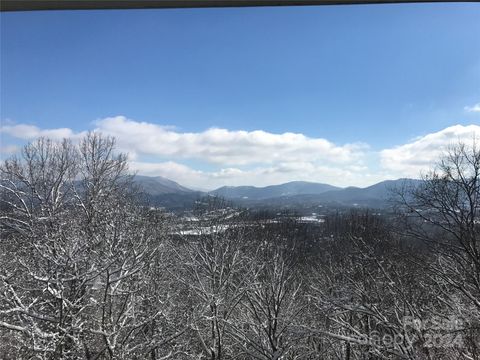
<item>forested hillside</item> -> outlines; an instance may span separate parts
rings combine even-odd
[[[389,193],[397,211],[388,218],[365,209],[327,215],[322,222],[307,223],[287,214],[245,211],[214,196],[198,201],[190,217],[181,217],[144,204],[127,166],[127,155],[116,152],[115,139],[91,132],[77,144],[66,140],[59,143],[42,138],[26,146],[20,155],[9,159],[1,165],[0,266],[0,359],[257,359],[261,360],[314,359],[480,359],[480,149],[459,144],[444,154],[434,169],[414,186],[398,186]]]

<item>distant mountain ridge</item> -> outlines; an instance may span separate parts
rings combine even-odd
[[[386,180],[364,188],[354,187],[349,187],[336,191],[323,193],[312,200],[333,204],[334,203],[349,206],[386,207],[388,203],[395,195],[395,191],[405,186],[410,187],[416,187],[420,182],[420,180],[410,179],[399,179],[395,180]]]
[[[210,193],[249,206],[253,206],[261,204],[275,206],[295,205],[318,204],[327,204],[331,206],[341,206],[350,207],[354,206],[371,207],[377,207],[379,208],[388,206],[391,199],[394,195],[394,191],[405,186],[417,186],[421,180],[410,179],[384,180],[383,181],[365,188],[353,187],[341,188],[325,184],[315,183],[295,182],[261,188],[249,187],[242,186],[236,187],[222,187]]]
[[[147,194],[152,196],[168,194],[183,194],[192,193],[195,191],[181,185],[176,182],[166,178],[160,176],[154,177],[135,175],[133,179],[134,183],[140,187],[141,191]]]
[[[422,180],[407,179],[387,180],[364,188],[354,187],[341,188],[327,184],[301,181],[295,181],[282,184],[263,187],[245,186],[224,186],[209,192],[196,191],[183,186],[174,181],[161,177],[152,177],[135,175],[134,181],[147,196],[157,205],[169,208],[187,208],[189,204],[205,196],[216,196],[224,198],[242,206],[270,206],[274,207],[314,205],[324,204],[329,206],[356,207],[354,206],[381,208],[389,206],[389,200],[393,195],[392,191],[396,188],[400,188],[404,186],[417,186]]]
[[[320,194],[329,191],[340,190],[341,188],[327,184],[301,181],[294,181],[278,185],[272,185],[264,187],[244,186],[225,186],[210,192],[210,194],[230,199],[247,199],[258,200],[286,196],[291,196],[309,194]]]

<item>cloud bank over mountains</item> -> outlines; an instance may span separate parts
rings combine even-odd
[[[149,123],[133,121],[121,116],[96,121],[97,129],[107,134],[115,136],[119,140],[119,144],[127,149],[132,155],[145,154],[170,157],[182,159],[196,159],[219,165],[245,165],[262,163],[295,162],[300,158],[310,161],[321,161],[345,163],[358,159],[359,150],[367,147],[363,144],[349,144],[338,146],[325,139],[317,138],[309,138],[302,134],[293,133],[273,134],[261,130],[251,131],[231,131],[226,129],[212,128],[202,132],[194,133],[183,133],[164,127]]]
[[[129,153],[131,169],[143,175],[160,175],[192,187],[210,189],[225,185],[253,185],[262,186],[296,180],[323,182],[341,186],[355,185],[366,186],[382,180],[403,177],[418,177],[420,172],[428,170],[446,147],[459,141],[472,142],[475,136],[480,140],[480,125],[463,126],[457,125],[413,139],[405,144],[374,151],[369,144],[361,143],[338,144],[323,138],[314,138],[298,133],[275,134],[261,130],[248,131],[211,128],[201,132],[183,132],[171,127],[136,121],[120,115],[95,121],[91,130],[98,131],[116,138],[120,150]],[[69,128],[43,129],[33,125],[9,123],[0,128],[1,136],[28,141],[43,136],[58,140],[65,138],[76,140],[82,137],[88,130],[76,132]],[[7,144],[2,141],[2,153],[13,153],[17,148],[12,144]]]
[[[476,125],[460,126],[462,125],[455,125],[434,133],[419,137],[405,144],[393,148],[380,151],[381,164],[384,169],[396,174],[402,174],[406,177],[418,177],[419,174],[429,169],[438,159],[448,146],[461,142],[471,145],[476,140],[479,147],[480,145],[480,126]]]

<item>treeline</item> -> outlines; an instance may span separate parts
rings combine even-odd
[[[257,359],[261,360],[316,359],[480,359],[480,150],[460,144],[451,149],[419,187],[396,189],[397,216],[388,219],[365,212],[328,216],[322,225],[301,224],[289,216],[280,221],[266,214],[232,214],[222,211],[226,205],[213,197],[197,212],[198,225],[190,224],[194,231],[182,232],[176,218],[144,206],[128,172],[126,155],[116,153],[114,140],[92,132],[78,144],[41,139],[26,146],[20,155],[7,160],[1,165],[0,320],[0,359]]]

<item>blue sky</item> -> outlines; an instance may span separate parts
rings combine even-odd
[[[1,14],[1,89],[2,151],[10,154],[19,145],[41,135],[79,137],[84,131],[96,129],[118,137],[120,148],[131,153],[132,168],[146,174],[167,176],[192,186],[213,187],[218,185],[251,183],[261,185],[297,179],[332,182],[341,185],[367,185],[381,179],[415,175],[421,168],[407,163],[422,157],[421,149],[440,149],[441,144],[479,132],[480,90],[480,5],[472,3],[432,4],[210,9],[5,13]],[[170,145],[173,149],[155,148],[158,142]],[[427,144],[429,134],[438,140]],[[320,152],[318,156],[309,155],[309,151]],[[227,131],[214,133],[211,128]],[[298,137],[283,136],[294,132]],[[430,156],[422,166],[432,162]]]

